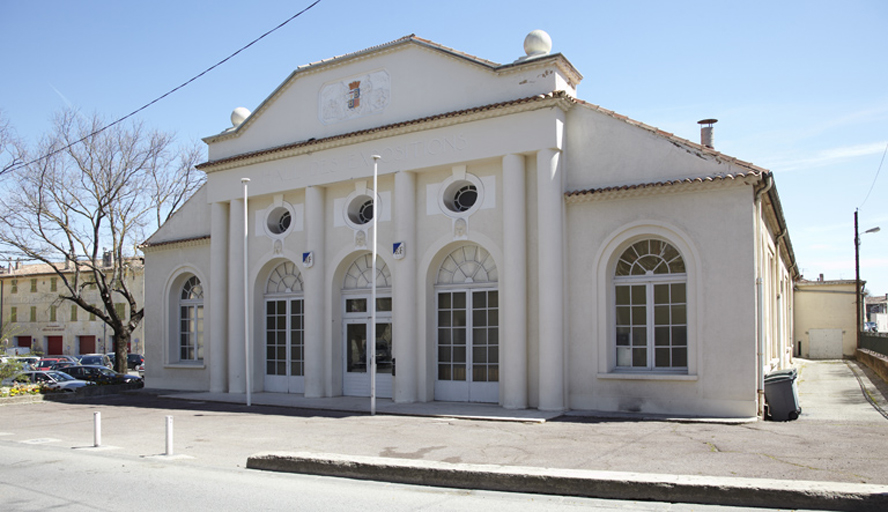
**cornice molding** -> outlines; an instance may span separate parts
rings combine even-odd
[[[557,91],[552,93],[457,111],[349,133],[327,137],[322,139],[305,141],[224,158],[220,160],[206,162],[195,166],[200,170],[209,173],[297,156],[391,137],[414,133],[515,114],[556,107],[566,112],[575,104],[573,98],[563,91]]]

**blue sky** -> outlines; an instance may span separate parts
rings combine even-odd
[[[853,212],[860,207],[861,231],[881,225],[883,232],[861,236],[861,274],[873,294],[888,293],[888,161],[875,179],[888,141],[888,75],[885,59],[888,2],[875,1],[579,1],[550,4],[536,1],[382,1],[322,0],[317,6],[199,80],[138,115],[149,126],[176,133],[183,142],[215,134],[230,125],[229,114],[237,105],[254,109],[299,65],[362,49],[412,34],[503,64],[523,55],[523,37],[534,28],[550,33],[554,51],[563,53],[585,77],[578,90],[582,99],[694,141],[699,141],[698,119],[717,118],[714,143],[719,151],[774,171],[799,266],[807,279],[854,279]],[[121,117],[181,84],[309,5],[311,0],[269,1],[126,1],[0,0],[0,108],[22,137],[33,142],[50,129],[52,112],[70,105],[87,112]]]

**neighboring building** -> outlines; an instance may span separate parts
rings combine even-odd
[[[582,76],[562,54],[550,54],[548,35],[533,32],[524,43],[528,55],[503,66],[414,36],[300,67],[252,113],[236,109],[232,127],[208,139],[207,184],[143,245],[146,258],[146,319],[148,386],[245,394],[246,389],[319,397],[371,395],[367,332],[376,332],[376,395],[398,401],[471,401],[497,403],[507,408],[576,409],[732,417],[757,415],[763,375],[792,362],[792,284],[798,272],[771,172],[575,98]],[[372,216],[378,216],[377,319],[373,327],[370,318]],[[373,190],[374,155],[380,156],[378,191]]]
[[[817,281],[798,280],[795,285],[794,327],[796,344],[796,353],[799,357],[814,359],[840,359],[844,357],[853,357],[857,349],[856,324],[855,314],[856,306],[856,280],[823,280],[822,274]]]
[[[19,349],[24,353],[36,348],[48,355],[78,355],[90,353],[113,351],[113,334],[104,323],[72,302],[60,300],[59,294],[64,292],[62,280],[48,264],[16,264],[0,268],[0,321],[4,326],[8,323],[13,335],[1,342],[8,351]],[[130,266],[132,272],[129,285],[141,302],[144,285],[144,267],[141,259],[135,259]],[[130,350],[139,353],[143,348],[143,328],[141,324],[131,336]],[[95,285],[87,285],[85,296],[94,298],[91,303],[99,305],[101,301]],[[128,310],[128,305],[122,302],[116,306],[124,311]]]
[[[875,323],[877,332],[884,333],[888,333],[888,294],[880,296],[869,296],[865,298],[866,310],[866,321]]]

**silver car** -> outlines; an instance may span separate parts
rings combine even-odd
[[[73,392],[80,388],[87,386],[95,385],[95,383],[76,379],[67,374],[60,371],[48,370],[50,371],[28,371],[19,373],[13,377],[6,379],[1,383],[4,385],[12,385],[16,382],[20,382],[41,384],[50,389],[66,392]]]

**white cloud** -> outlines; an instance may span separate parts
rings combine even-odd
[[[888,141],[878,142],[831,148],[818,151],[811,156],[806,158],[789,158],[783,161],[777,160],[770,162],[765,162],[765,167],[783,172],[809,169],[813,167],[822,167],[846,160],[859,157],[882,154],[886,151],[886,146],[888,146]]]

